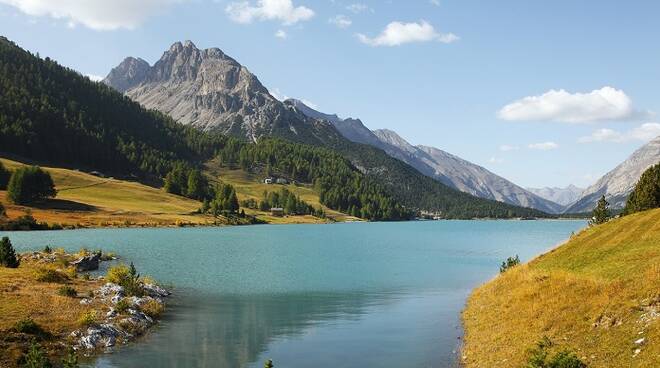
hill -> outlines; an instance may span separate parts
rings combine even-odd
[[[586,229],[573,237],[565,244],[523,265],[512,268],[474,291],[470,297],[463,315],[465,330],[463,358],[466,367],[523,366],[529,348],[546,335],[554,343],[553,350],[566,349],[575,353],[589,367],[658,367],[660,355],[660,208],[619,218],[604,224]]]

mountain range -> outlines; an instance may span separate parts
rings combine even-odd
[[[580,199],[581,195],[584,191],[584,188],[580,188],[572,184],[564,188],[554,187],[532,188],[526,188],[526,190],[535,194],[540,197],[551,201],[564,206],[568,206]]]
[[[494,200],[518,206],[535,208],[548,213],[560,213],[563,209],[563,205],[541,197],[497,175],[478,165],[434,147],[422,146],[414,146],[393,131],[385,129],[371,131],[364,125],[360,119],[341,119],[335,114],[328,114],[317,111],[305,105],[301,100],[291,99],[284,102],[307,116],[328,121],[345,137],[354,142],[370,145],[381,149],[391,156],[409,164],[423,174],[460,191],[482,198]]]
[[[257,78],[243,66],[217,48],[200,50],[190,41],[174,43],[153,66],[138,58],[128,57],[109,73],[103,82],[147,108],[157,110],[170,116],[178,122],[204,131],[217,132],[254,142],[266,137],[278,137],[291,141],[329,148],[341,154],[371,180],[375,180],[388,188],[392,195],[407,207],[444,214],[459,210],[464,217],[471,213],[492,216],[501,216],[506,213],[531,213],[518,209],[527,203],[500,203],[495,196],[481,199],[456,189],[449,181],[436,180],[430,175],[436,170],[418,160],[409,160],[415,153],[404,153],[402,148],[392,144],[387,144],[367,129],[352,129],[363,125],[359,120],[343,119],[315,112],[292,101],[282,102],[273,97]],[[549,203],[543,210],[556,212]],[[535,216],[543,216],[541,212],[534,212]],[[539,196],[535,201],[544,202]]]

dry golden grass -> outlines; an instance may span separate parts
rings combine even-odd
[[[465,334],[463,361],[467,367],[523,367],[527,357],[526,351],[545,335],[555,343],[554,350],[567,349],[573,352],[590,367],[660,367],[660,298],[660,209],[628,216],[585,230],[560,247],[524,265],[515,267],[475,290],[470,297],[463,315]],[[641,345],[633,343],[640,338],[646,339]]]
[[[0,353],[0,367],[13,366],[24,351],[33,337],[28,335],[15,332],[13,328],[17,322],[26,318],[30,318],[50,336],[42,336],[44,341],[40,341],[52,354],[56,349],[59,353],[61,349],[60,341],[65,340],[67,335],[79,326],[75,323],[81,315],[95,308],[95,304],[81,305],[80,300],[90,292],[100,286],[101,282],[97,280],[85,280],[81,278],[72,278],[64,283],[44,282],[37,282],[35,275],[40,268],[55,266],[41,264],[36,261],[28,260],[22,260],[19,268],[15,269],[0,267]],[[72,286],[78,293],[78,297],[70,297],[59,295],[57,290],[64,285]]]

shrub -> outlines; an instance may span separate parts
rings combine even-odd
[[[633,191],[628,198],[624,211],[624,214],[630,214],[651,209],[660,207],[660,163],[651,167],[644,172],[635,186]]]
[[[125,314],[131,306],[129,302],[125,297],[117,302],[114,308],[117,313],[121,314]]]
[[[17,258],[15,251],[8,237],[3,237],[0,241],[0,266],[11,268],[17,268],[20,262]]]
[[[48,254],[52,253],[52,248],[51,250],[50,246],[47,245],[47,247],[46,245],[43,251],[44,253]]]
[[[77,292],[73,287],[67,285],[60,287],[57,292],[58,294],[59,295],[69,297],[75,297],[77,296]]]
[[[137,272],[132,262],[129,266],[122,264],[112,267],[108,272],[107,277],[108,281],[119,285],[123,287],[127,295],[134,296],[143,296],[143,290],[142,285],[139,279],[141,277]]]
[[[525,368],[586,368],[586,365],[574,354],[566,350],[562,350],[549,358],[549,354],[548,349],[553,346],[552,341],[545,335],[536,345],[536,346],[528,351],[529,354]]]
[[[66,356],[62,358],[61,362],[63,368],[78,368],[79,366],[78,362],[78,358],[73,348],[69,346]]]
[[[35,277],[36,281],[42,282],[57,283],[64,283],[68,281],[69,277],[63,273],[51,268],[38,268],[35,273]]]
[[[16,322],[13,328],[16,332],[34,335],[38,335],[43,333],[43,329],[35,322],[29,317],[23,319]]]
[[[158,301],[152,299],[144,303],[140,308],[142,312],[143,312],[150,317],[155,319],[161,316],[164,311],[164,307],[163,304],[158,302]]]
[[[505,272],[511,268],[516,266],[520,264],[520,260],[518,255],[514,256],[516,257],[508,257],[506,261],[502,262],[502,264],[500,267],[500,273],[504,273]]]
[[[5,216],[6,218],[6,212],[4,207],[1,202],[0,205],[0,220],[2,220]]]
[[[24,363],[23,367],[28,368],[48,368],[52,367],[52,366],[39,344],[33,341],[28,352],[24,357]]]
[[[91,310],[84,313],[78,318],[77,322],[81,327],[85,327],[96,324],[97,320],[97,311],[95,310]]]

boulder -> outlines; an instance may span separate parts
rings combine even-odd
[[[82,257],[72,263],[76,268],[76,270],[80,272],[98,270],[99,266],[101,255],[100,253],[94,253],[94,254]]]

